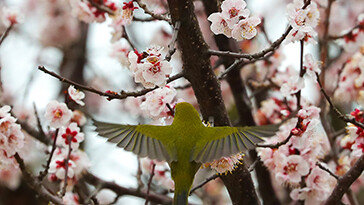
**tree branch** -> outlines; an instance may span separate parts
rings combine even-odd
[[[50,201],[54,203],[55,204],[63,204],[63,200],[60,198],[56,196],[55,196],[51,193],[33,176],[26,170],[24,162],[22,158],[16,153],[14,156],[19,165],[19,167],[23,175],[25,182],[33,189],[38,193],[40,197],[48,201]]]
[[[40,173],[38,177],[39,181],[42,181],[44,178],[48,173],[48,172],[52,158],[57,147],[56,144],[57,139],[59,131],[59,129],[56,129],[55,136],[53,142],[52,149],[50,153],[49,157],[47,161],[46,167],[45,167],[44,171],[40,172]]]
[[[340,177],[336,186],[331,194],[325,203],[327,205],[338,204],[343,196],[348,190],[354,181],[358,178],[359,178],[364,169],[364,156],[362,153],[362,155],[354,165],[344,176]]]
[[[2,44],[5,39],[6,38],[13,27],[14,24],[12,24],[8,27],[7,28],[0,38],[0,46]]]
[[[78,89],[83,90],[97,94],[101,96],[107,97],[108,100],[117,99],[124,99],[128,97],[136,97],[141,96],[158,88],[158,87],[148,89],[144,89],[139,91],[133,92],[129,92],[121,91],[120,93],[112,92],[103,92],[92,87],[79,84],[61,76],[53,72],[48,70],[43,66],[40,66],[37,68],[45,73],[50,75],[58,79],[62,82],[75,86]],[[184,77],[184,72],[175,75],[167,79],[167,83],[171,82],[182,77]]]
[[[194,194],[192,193],[194,192],[198,189],[202,188],[204,185],[211,181],[216,179],[220,177],[220,176],[219,174],[215,174],[209,177],[203,182],[190,190],[190,195]]]
[[[169,50],[165,58],[165,60],[170,61],[173,54],[175,53],[176,49],[175,44],[177,40],[178,32],[181,24],[182,23],[178,21],[177,23],[176,21],[174,28],[171,41],[169,45],[168,46]]]
[[[155,173],[155,169],[156,165],[157,164],[153,163],[152,168],[150,175],[150,176],[147,186],[147,194],[145,204],[146,205],[148,204],[150,191],[151,186],[153,178],[155,174],[154,171]]]
[[[143,9],[146,14],[148,14],[155,19],[160,20],[167,21],[165,22],[171,23],[171,20],[168,18],[161,15],[156,14],[148,9],[146,4],[145,4],[140,0],[134,0],[139,6],[139,7]]]

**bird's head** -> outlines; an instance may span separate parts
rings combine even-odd
[[[201,118],[200,120],[199,114],[195,108],[190,104],[186,102],[180,102],[182,103],[178,103],[175,108],[175,121],[181,121],[194,123],[198,122],[201,123]]]

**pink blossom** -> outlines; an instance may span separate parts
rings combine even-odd
[[[174,88],[167,85],[168,86],[162,87],[164,88],[159,88],[153,91],[146,94],[146,99],[140,106],[143,111],[148,115],[154,118],[160,116],[163,111],[165,116],[168,109],[166,106],[167,103],[171,104],[172,101],[176,95],[177,92]]]
[[[126,23],[126,24],[130,24],[132,22],[133,16],[133,12],[136,8],[137,9],[139,8],[134,6],[134,2],[133,0],[129,2],[123,2],[124,6],[123,4],[122,11],[122,20],[123,18]]]
[[[142,75],[146,82],[149,82],[160,87],[165,85],[166,83],[166,76],[168,76],[171,74],[172,70],[172,68],[168,61],[162,61],[154,64],[150,63],[144,63],[142,68],[141,69],[143,70],[143,74]],[[145,88],[147,86],[146,84]]]
[[[306,74],[312,79],[316,79],[316,73],[319,74],[321,73],[320,66],[318,62],[314,60],[312,55],[310,54],[306,54],[305,57],[304,65],[304,69],[306,69]]]
[[[54,100],[50,102],[49,102],[46,108],[45,116],[46,120],[51,124],[49,125],[55,128],[59,128],[68,124],[71,119],[72,115],[72,111],[68,109],[67,105],[64,103],[60,103]]]
[[[84,126],[86,124],[87,120],[87,118],[86,118],[84,113],[79,110],[74,110],[73,113],[71,120],[71,122],[73,122],[77,123],[78,126]]]
[[[208,19],[211,23],[211,24],[210,28],[212,32],[216,35],[220,34],[224,34],[226,36],[230,38],[231,36],[232,29],[228,26],[227,20],[223,17],[221,13],[212,13],[208,18]]]
[[[85,104],[85,103],[81,100],[85,98],[85,94],[81,91],[77,89],[76,90],[72,84],[71,86],[69,86],[68,90],[68,94],[70,98],[78,104],[82,106],[86,105]]]
[[[225,0],[221,5],[222,12],[221,13],[222,17],[227,20],[226,21],[229,27],[229,28],[233,28],[236,23],[241,19],[244,19],[248,17],[250,13],[251,12],[247,9],[245,9],[246,5],[246,2],[243,0]]]
[[[8,188],[15,191],[18,187],[20,185],[21,179],[21,172],[15,159],[12,159],[13,163],[9,164],[4,168],[1,167],[2,162],[0,162],[0,184],[4,185]],[[0,156],[0,160],[4,160],[1,158]]]
[[[129,64],[128,55],[131,48],[129,44],[125,41],[119,41],[115,43],[114,43],[112,47],[112,53],[109,55],[114,58],[123,66],[129,66],[130,62]],[[134,53],[135,54],[134,52],[130,52],[130,53]]]
[[[2,10],[2,20],[7,27],[11,25],[18,24],[19,22],[19,11],[13,8],[9,8],[5,7]]]
[[[303,78],[301,78],[297,76],[293,76],[289,78],[288,81],[281,86],[280,90],[283,96],[288,97],[291,95],[296,93],[304,88],[304,82]]]
[[[64,204],[71,205],[79,205],[79,198],[77,194],[75,193],[70,192],[66,192],[62,199]]]
[[[256,17],[249,17],[249,18],[241,20],[235,25],[232,31],[232,37],[239,41],[246,39],[250,39],[254,37],[257,33],[256,26],[260,24],[261,22],[260,18]]]
[[[309,44],[315,44],[317,43],[315,39],[313,39],[317,36],[317,32],[313,29],[314,28],[308,27],[304,31],[293,29],[291,30],[285,40],[285,44],[286,44],[299,41],[302,40],[306,43]]]
[[[307,32],[307,29],[315,28],[317,26],[320,15],[320,14],[317,8],[317,4],[315,2],[311,2],[310,5],[303,9],[302,8],[304,4],[303,0],[294,0],[294,2],[292,3],[287,5],[288,20],[293,29],[305,32]]]
[[[296,184],[300,182],[301,181],[301,177],[307,175],[309,172],[309,165],[301,156],[297,155],[291,155],[287,157],[285,156],[281,156],[281,161],[279,166],[277,166],[277,172],[276,177],[278,181],[284,181],[290,183]]]
[[[238,161],[242,158],[242,154],[238,154],[228,157],[223,157],[217,160],[212,161],[214,162],[204,164],[205,167],[209,166],[217,172],[221,174],[229,172],[231,172],[235,169],[236,165],[241,161]]]
[[[84,139],[84,134],[80,132],[80,128],[77,125],[77,123],[72,123],[67,127],[61,127],[58,136],[57,144],[64,146],[66,148],[68,148],[70,142],[72,150],[74,150],[78,149],[79,145],[79,143],[83,141]]]
[[[61,180],[65,179],[66,161],[67,161],[66,158],[62,157],[56,157],[51,161],[49,169],[49,174],[51,174],[51,176],[55,176],[57,180],[58,179],[62,179]],[[67,178],[69,178],[70,179],[74,177],[74,169],[76,165],[75,164],[72,160],[69,160],[68,163],[68,167]]]

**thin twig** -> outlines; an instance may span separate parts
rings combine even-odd
[[[357,121],[353,118],[349,118],[344,115],[336,108],[332,102],[331,98],[328,95],[323,88],[321,82],[320,83],[320,78],[318,74],[316,72],[317,81],[320,87],[320,89],[322,93],[328,102],[330,106],[331,109],[334,110],[335,114],[341,119],[346,122],[352,123],[353,124],[363,129],[364,129],[364,125],[361,123]]]
[[[161,15],[156,14],[148,9],[146,4],[145,4],[140,0],[135,0],[135,1],[139,6],[139,7],[143,9],[146,14],[148,14],[155,19],[159,20],[168,21],[166,22],[171,23],[171,20],[168,18]]]
[[[167,54],[165,58],[165,60],[170,61],[173,54],[175,53],[176,49],[175,44],[177,40],[178,33],[181,23],[180,21],[177,21],[175,24],[173,32],[171,41],[169,45],[168,46],[169,49]]]
[[[302,39],[300,42],[300,67],[299,78],[302,78],[306,71],[303,66],[303,62],[304,46],[304,42]],[[294,95],[296,95],[297,101],[297,108],[298,110],[301,109],[301,89]]]
[[[93,0],[87,0],[90,4],[99,10],[107,13],[110,15],[115,15],[115,12],[111,10],[111,9],[104,5],[97,3]],[[102,2],[101,0],[100,2]]]
[[[126,27],[124,25],[123,28],[123,33],[122,37],[128,42],[132,49],[132,50],[136,50],[135,44],[132,42],[129,36],[126,31]]]
[[[325,171],[331,175],[333,177],[338,180],[340,178],[329,169],[325,167],[319,162],[317,162],[316,165],[321,169]]]
[[[191,194],[197,190],[197,189],[201,188],[206,184],[211,181],[216,179],[220,177],[220,175],[216,173],[216,174],[213,175],[209,177],[203,182],[195,187],[191,189],[190,194],[191,195],[193,195]]]
[[[55,204],[63,204],[63,200],[60,198],[54,195],[49,191],[41,184],[39,180],[38,180],[31,174],[27,171],[23,160],[18,154],[17,152],[14,156],[17,162],[22,173],[24,179],[27,184],[33,189],[37,192],[40,197]]]
[[[46,134],[44,133],[40,119],[35,103],[33,103],[34,112],[37,120],[37,124],[39,132],[41,138],[46,138]]]
[[[292,131],[289,135],[284,141],[276,143],[277,144],[257,144],[256,147],[267,148],[276,149],[283,145],[287,144],[293,135]]]
[[[14,24],[12,24],[8,27],[7,28],[0,38],[0,46],[2,44],[5,39],[6,38],[13,27]]]
[[[255,169],[256,166],[260,159],[258,156],[257,159],[249,166],[248,171],[251,172]]]
[[[67,140],[69,144],[69,145],[68,149],[69,148],[67,157],[65,163],[65,172],[64,183],[63,188],[60,195],[63,197],[65,195],[67,186],[68,178],[68,176],[69,162],[72,149],[71,146],[71,140],[69,136],[66,140]]]
[[[147,205],[149,200],[149,195],[152,182],[153,178],[155,174],[154,171],[155,173],[155,169],[156,165],[157,164],[153,163],[152,168],[150,175],[150,176],[147,186],[147,195],[145,203],[145,205]]]
[[[44,178],[48,173],[48,172],[52,158],[57,147],[56,144],[57,139],[59,131],[59,129],[56,129],[55,134],[54,141],[53,139],[52,149],[50,153],[49,157],[47,161],[46,167],[45,167],[44,171],[40,172],[39,176],[38,177],[39,181],[42,181]]]
[[[97,94],[101,96],[107,97],[108,100],[117,99],[124,99],[128,97],[136,97],[141,96],[158,88],[158,87],[148,89],[144,89],[139,91],[133,92],[129,92],[121,91],[120,93],[108,92],[103,92],[92,87],[79,84],[63,77],[53,72],[48,70],[43,66],[40,66],[37,68],[45,73],[50,75],[58,79],[62,82],[75,86],[78,89],[83,90]],[[177,79],[184,77],[184,71],[181,72],[167,79],[167,83],[169,83]]]
[[[352,32],[356,29],[363,29],[364,27],[364,25],[359,24],[357,25],[345,33],[341,35],[335,36],[329,36],[329,40],[335,40],[343,38],[349,35],[351,35]]]

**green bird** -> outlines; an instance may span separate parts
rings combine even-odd
[[[263,141],[262,137],[268,137],[274,135],[275,127],[271,126],[249,127],[230,127],[226,126],[218,127],[206,127],[202,122],[196,109],[191,104],[184,102],[176,104],[175,111],[175,116],[172,124],[168,126],[140,125],[125,125],[108,123],[95,121],[96,130],[100,136],[107,138],[109,142],[116,143],[118,147],[131,151],[141,157],[147,157],[151,159],[168,162],[171,170],[171,176],[175,183],[174,200],[174,205],[184,205],[188,203],[188,196],[196,173],[203,163],[211,162],[216,159],[233,155],[247,150],[255,148],[256,144]]]

